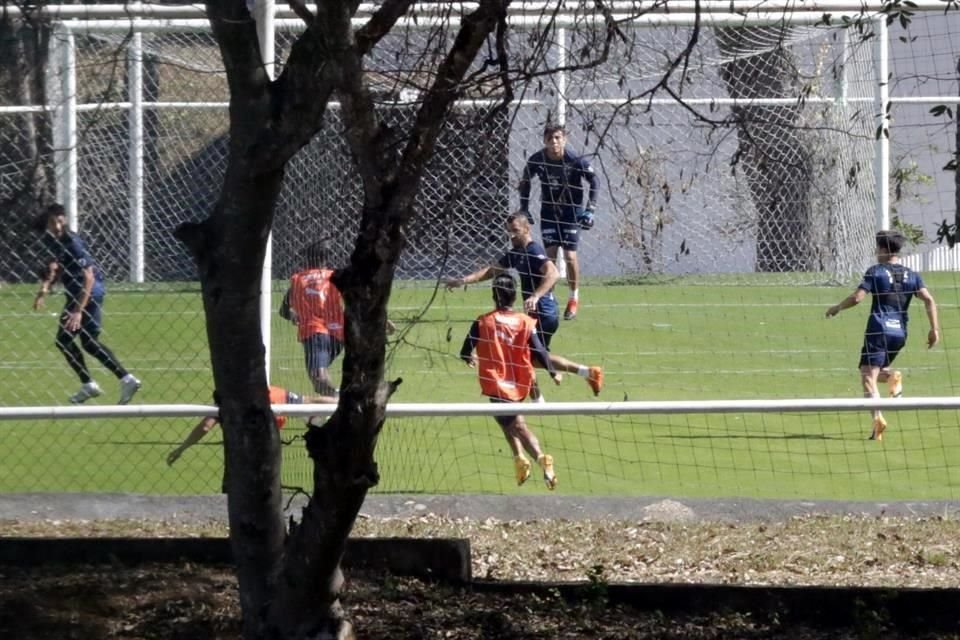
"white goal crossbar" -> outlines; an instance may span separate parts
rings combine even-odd
[[[691,401],[571,402],[515,404],[503,403],[394,403],[386,405],[387,418],[514,415],[519,412],[532,416],[587,415],[652,415],[730,413],[805,413],[831,411],[846,412],[879,409],[884,411],[927,410],[960,410],[960,397],[945,397],[822,399],[713,400]],[[0,407],[0,421],[11,420],[171,417],[199,417],[217,414],[218,408],[212,405],[190,404],[156,404],[146,405]],[[329,416],[337,409],[335,404],[279,404],[271,406],[276,414],[292,417]]]

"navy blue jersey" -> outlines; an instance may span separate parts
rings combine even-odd
[[[69,298],[80,298],[84,288],[84,270],[89,267],[93,268],[94,280],[94,285],[91,295],[95,297],[104,295],[104,280],[102,272],[96,262],[90,254],[83,240],[77,234],[67,231],[59,238],[50,233],[44,234],[43,238],[44,246],[50,254],[50,258],[58,263],[61,269],[61,281]]]
[[[586,158],[565,149],[562,160],[556,161],[549,159],[544,150],[539,151],[531,156],[527,161],[519,187],[520,206],[524,213],[528,211],[532,177],[536,177],[540,180],[541,190],[541,218],[548,220],[558,220],[575,221],[578,208],[594,209],[598,193],[598,182],[595,172]],[[584,199],[584,181],[589,185],[589,192]]]
[[[866,334],[880,334],[892,336],[905,336],[907,332],[908,316],[908,308],[914,295],[925,286],[919,274],[898,263],[875,264],[867,270],[858,288],[872,294],[871,308],[866,329]]]
[[[513,269],[517,272],[520,279],[522,298],[525,300],[533,294],[543,281],[544,275],[544,265],[550,261],[544,248],[538,243],[532,241],[521,249],[512,246],[510,250],[499,259],[498,266],[505,269]],[[543,316],[554,316],[558,314],[557,305],[551,289],[547,294],[538,300],[537,313]]]

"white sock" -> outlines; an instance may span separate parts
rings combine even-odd
[[[578,289],[572,289],[571,291],[570,289],[569,299],[572,300],[578,300]]]
[[[577,376],[578,375],[582,377],[587,378],[589,377],[589,367],[585,366],[580,365],[582,366],[578,366],[577,372]]]

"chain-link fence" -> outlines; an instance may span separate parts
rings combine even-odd
[[[527,158],[541,147],[545,122],[564,119],[571,148],[589,157],[602,182],[595,228],[581,233],[580,259],[584,276],[598,283],[671,279],[724,284],[748,280],[758,274],[780,274],[767,282],[797,284],[846,283],[866,266],[877,221],[876,141],[878,128],[887,127],[892,140],[907,138],[879,112],[876,20],[792,24],[782,15],[771,26],[702,26],[695,45],[685,53],[694,28],[684,24],[625,24],[605,62],[526,83],[506,109],[495,109],[502,94],[461,101],[451,114],[426,175],[399,275],[404,284],[431,285],[444,275],[464,273],[491,260],[504,249],[503,217],[518,207],[517,186]],[[4,399],[7,404],[38,405],[63,403],[70,376],[52,345],[53,318],[41,326],[29,309],[38,267],[38,238],[28,223],[45,202],[67,195],[76,200],[77,227],[106,273],[109,289],[105,338],[128,366],[149,381],[151,402],[208,402],[211,382],[195,269],[188,252],[171,234],[180,223],[205,218],[218,196],[228,156],[227,84],[216,44],[208,30],[160,28],[140,33],[102,29],[83,22],[24,29],[18,36],[42,46],[31,59],[47,63],[22,73],[34,90],[11,91],[0,120],[0,221],[7,231],[0,240],[6,314]],[[274,294],[278,302],[303,247],[321,237],[333,237],[346,256],[356,229],[361,190],[333,103],[318,136],[289,163],[273,229]],[[368,65],[383,124],[401,132],[411,122],[435,57],[454,36],[450,27],[406,25],[388,36]],[[601,44],[595,29],[512,29],[509,44],[512,66],[535,75],[591,57]],[[289,327],[277,319],[273,331],[272,378],[287,386],[304,386],[300,350]],[[922,144],[948,164],[955,123],[914,112],[919,126],[935,128]],[[297,31],[280,29],[276,47],[279,74]],[[926,183],[916,175],[910,193],[922,198]],[[171,440],[177,429],[166,422],[156,432]],[[939,14],[919,14],[914,23],[941,20]],[[7,68],[3,81],[13,84],[16,74]],[[531,211],[538,210],[536,184]]]

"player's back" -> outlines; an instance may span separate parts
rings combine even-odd
[[[339,340],[343,338],[343,306],[341,294],[331,280],[334,271],[327,269],[308,269],[296,273],[291,277],[290,304],[298,319],[298,334],[301,340],[318,333],[327,333]]]
[[[872,295],[870,319],[868,321],[868,331],[905,332],[908,319],[908,311],[912,298],[924,285],[920,275],[899,263],[876,264],[869,269],[861,286]]]

